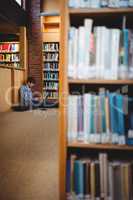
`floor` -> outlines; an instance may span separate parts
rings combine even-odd
[[[58,153],[59,149],[58,138],[58,111],[53,109],[52,110],[42,111],[23,112],[19,113],[16,112],[0,113],[0,200],[58,200]]]

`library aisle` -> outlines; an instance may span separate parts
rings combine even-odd
[[[31,112],[24,112],[20,113],[14,112],[0,113],[0,135],[1,133],[0,142],[0,186],[0,200],[5,200],[58,200],[58,154],[58,129],[57,131],[58,123],[58,110],[54,109],[39,112],[35,111]]]

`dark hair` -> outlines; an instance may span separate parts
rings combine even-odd
[[[31,83],[35,84],[35,79],[32,77],[28,77],[27,80],[27,84],[28,82]]]

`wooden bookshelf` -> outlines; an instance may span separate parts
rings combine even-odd
[[[67,147],[70,148],[83,148],[87,149],[85,148],[90,149],[100,149],[115,150],[120,150],[124,151],[128,150],[133,151],[133,146],[123,145],[119,145],[105,144],[87,144],[80,142],[74,142],[76,143],[71,143],[67,144]]]
[[[75,79],[69,79],[68,82],[70,84],[116,84],[125,85],[123,84],[132,85],[133,84],[133,80],[94,80],[96,79],[92,80],[88,80],[80,79],[82,80],[77,79],[73,80]]]
[[[96,8],[98,9],[90,8],[92,9],[88,8],[86,9],[84,8],[69,8],[68,11],[69,14],[72,15],[88,15],[88,16],[92,15],[96,14],[94,15],[99,15],[104,14],[108,15],[113,14],[111,15],[116,14],[132,14],[133,12],[133,8]]]
[[[108,18],[105,16],[114,17],[109,19],[109,27],[113,24],[113,20],[120,16],[126,16],[128,23],[132,21],[133,13],[133,8],[111,8],[93,9],[75,8],[77,9],[68,8],[68,0],[62,0],[61,5],[61,33],[60,56],[60,64],[62,67],[60,71],[60,87],[59,91],[60,101],[60,109],[59,128],[60,154],[60,170],[59,172],[60,200],[66,200],[66,163],[68,156],[68,150],[70,154],[73,149],[78,151],[79,153],[81,148],[83,152],[87,149],[102,150],[109,150],[110,152],[114,150],[119,152],[120,151],[133,152],[133,146],[122,145],[104,144],[87,144],[79,142],[67,143],[67,122],[68,124],[67,117],[67,103],[69,92],[69,86],[74,85],[78,88],[78,86],[86,84],[90,86],[101,85],[105,85],[113,87],[117,85],[130,85],[132,88],[133,80],[97,80],[69,79],[67,76],[68,70],[67,72],[68,62],[68,35],[69,27],[72,26],[78,27],[78,26],[83,24],[83,19],[88,17],[97,19],[98,24],[102,18],[102,25],[108,25]],[[131,23],[127,24],[132,27]],[[115,26],[116,29],[116,23]]]
[[[60,40],[60,16],[42,16],[41,19],[42,39],[42,46],[43,66],[42,70],[43,76],[43,81],[42,85],[43,89],[43,93],[44,97],[46,94],[47,96],[48,103],[55,102],[59,101],[58,100],[59,92],[59,58],[60,50],[59,52]],[[58,83],[58,88],[55,86],[57,86]],[[55,87],[58,89],[53,88]],[[55,94],[56,92],[56,96]]]
[[[7,105],[7,103],[4,98],[4,97],[1,98],[1,102],[0,102],[2,105],[0,111],[5,111],[9,110],[12,105],[13,104],[17,104],[18,102],[18,91],[21,85],[26,80],[27,68],[27,44],[26,27],[19,27],[19,36],[18,40],[16,40],[8,41],[8,36],[6,42],[5,40],[3,41],[1,40],[0,44],[18,44],[19,46],[19,51],[17,50],[18,51],[11,50],[13,51],[0,51],[0,55],[3,54],[3,55],[10,54],[8,55],[14,54],[12,55],[19,54],[20,58],[20,60],[16,61],[15,60],[11,61],[0,61],[1,64],[0,65],[1,76],[0,85],[3,87],[1,88],[2,94],[0,95],[4,96],[5,92],[11,87],[12,87],[11,93],[10,91],[9,94],[10,105]],[[15,63],[19,63],[19,66],[15,66],[14,62]],[[5,78],[5,79],[2,77],[3,75]],[[9,80],[9,81],[7,84],[6,82]],[[18,33],[15,34],[18,36]],[[4,87],[4,91],[3,89]]]

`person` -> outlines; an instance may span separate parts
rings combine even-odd
[[[20,100],[20,106],[23,107],[28,107],[26,108],[30,107],[29,108],[33,106],[34,102],[33,98],[32,89],[35,84],[35,79],[32,77],[28,77],[27,80],[26,84],[23,84],[20,88],[19,92]]]
[[[32,77],[28,77],[26,83],[22,84],[19,90],[19,105],[12,106],[12,110],[15,111],[22,112],[20,111],[25,111],[33,109],[36,109],[40,107],[44,107],[44,105],[43,105],[45,101],[39,97],[34,97],[33,94],[32,89],[35,84],[35,79]]]

